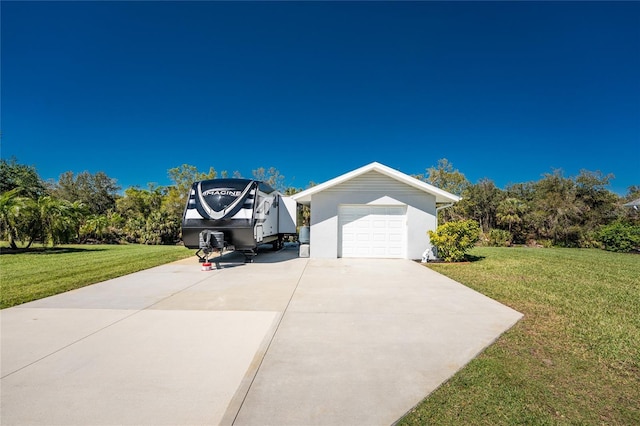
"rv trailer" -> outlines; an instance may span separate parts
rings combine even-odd
[[[296,234],[296,201],[283,195],[263,182],[245,179],[214,179],[194,182],[189,194],[182,221],[182,237],[185,247],[198,250],[196,254],[201,262],[207,262],[211,255],[224,249],[235,250],[244,253],[246,262],[251,262],[258,246],[270,242],[275,250],[281,247],[285,236]]]

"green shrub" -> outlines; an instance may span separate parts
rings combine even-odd
[[[619,222],[615,222],[611,224],[604,226],[599,230],[597,237],[598,241],[603,245],[605,250],[617,252],[630,252],[636,250],[640,250],[640,226]]]
[[[512,242],[512,236],[510,232],[506,230],[498,229],[492,229],[489,234],[489,246],[499,247],[510,246]]]
[[[464,260],[465,253],[472,248],[479,239],[480,235],[480,228],[477,222],[469,219],[464,221],[451,221],[439,226],[436,231],[428,231],[431,243],[437,247],[439,257],[446,261],[453,262]]]
[[[537,241],[537,244],[544,248],[551,248],[554,246],[553,241],[554,240],[544,238]]]
[[[153,211],[146,220],[145,226],[142,232],[141,239],[141,243],[152,245],[167,244],[175,244],[179,238],[180,226],[180,220],[172,216],[167,211]]]
[[[592,231],[585,232],[580,242],[580,248],[589,248],[604,249],[603,244],[599,240],[599,232],[594,230],[590,230]]]

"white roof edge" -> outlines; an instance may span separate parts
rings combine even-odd
[[[436,202],[456,203],[462,198],[422,181],[377,162],[373,162],[369,164],[344,174],[291,196],[295,200],[300,203],[306,203],[310,202],[311,196],[363,174],[372,171],[376,171],[418,189],[436,196]]]

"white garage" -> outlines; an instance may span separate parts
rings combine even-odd
[[[379,163],[372,163],[294,195],[296,202],[311,206],[310,237],[310,257],[328,258],[345,257],[390,258],[419,259],[429,244],[427,230],[435,230],[437,226],[437,210],[452,205],[461,198]]]
[[[355,205],[340,205],[338,219],[341,245],[338,257],[399,258],[404,258],[406,250],[406,208],[402,206]]]

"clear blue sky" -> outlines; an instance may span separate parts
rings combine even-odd
[[[292,186],[305,188],[309,181],[321,182],[376,160],[408,174],[422,173],[445,157],[473,183],[486,176],[499,185],[536,180],[558,167],[569,177],[584,169],[616,174],[611,189],[623,195],[629,185],[640,185],[640,2],[82,2],[1,2],[2,157],[35,166],[42,177],[56,179],[65,171],[105,172],[123,187],[169,184],[167,169],[188,163],[204,171],[211,167],[250,176],[253,168],[275,166]]]

